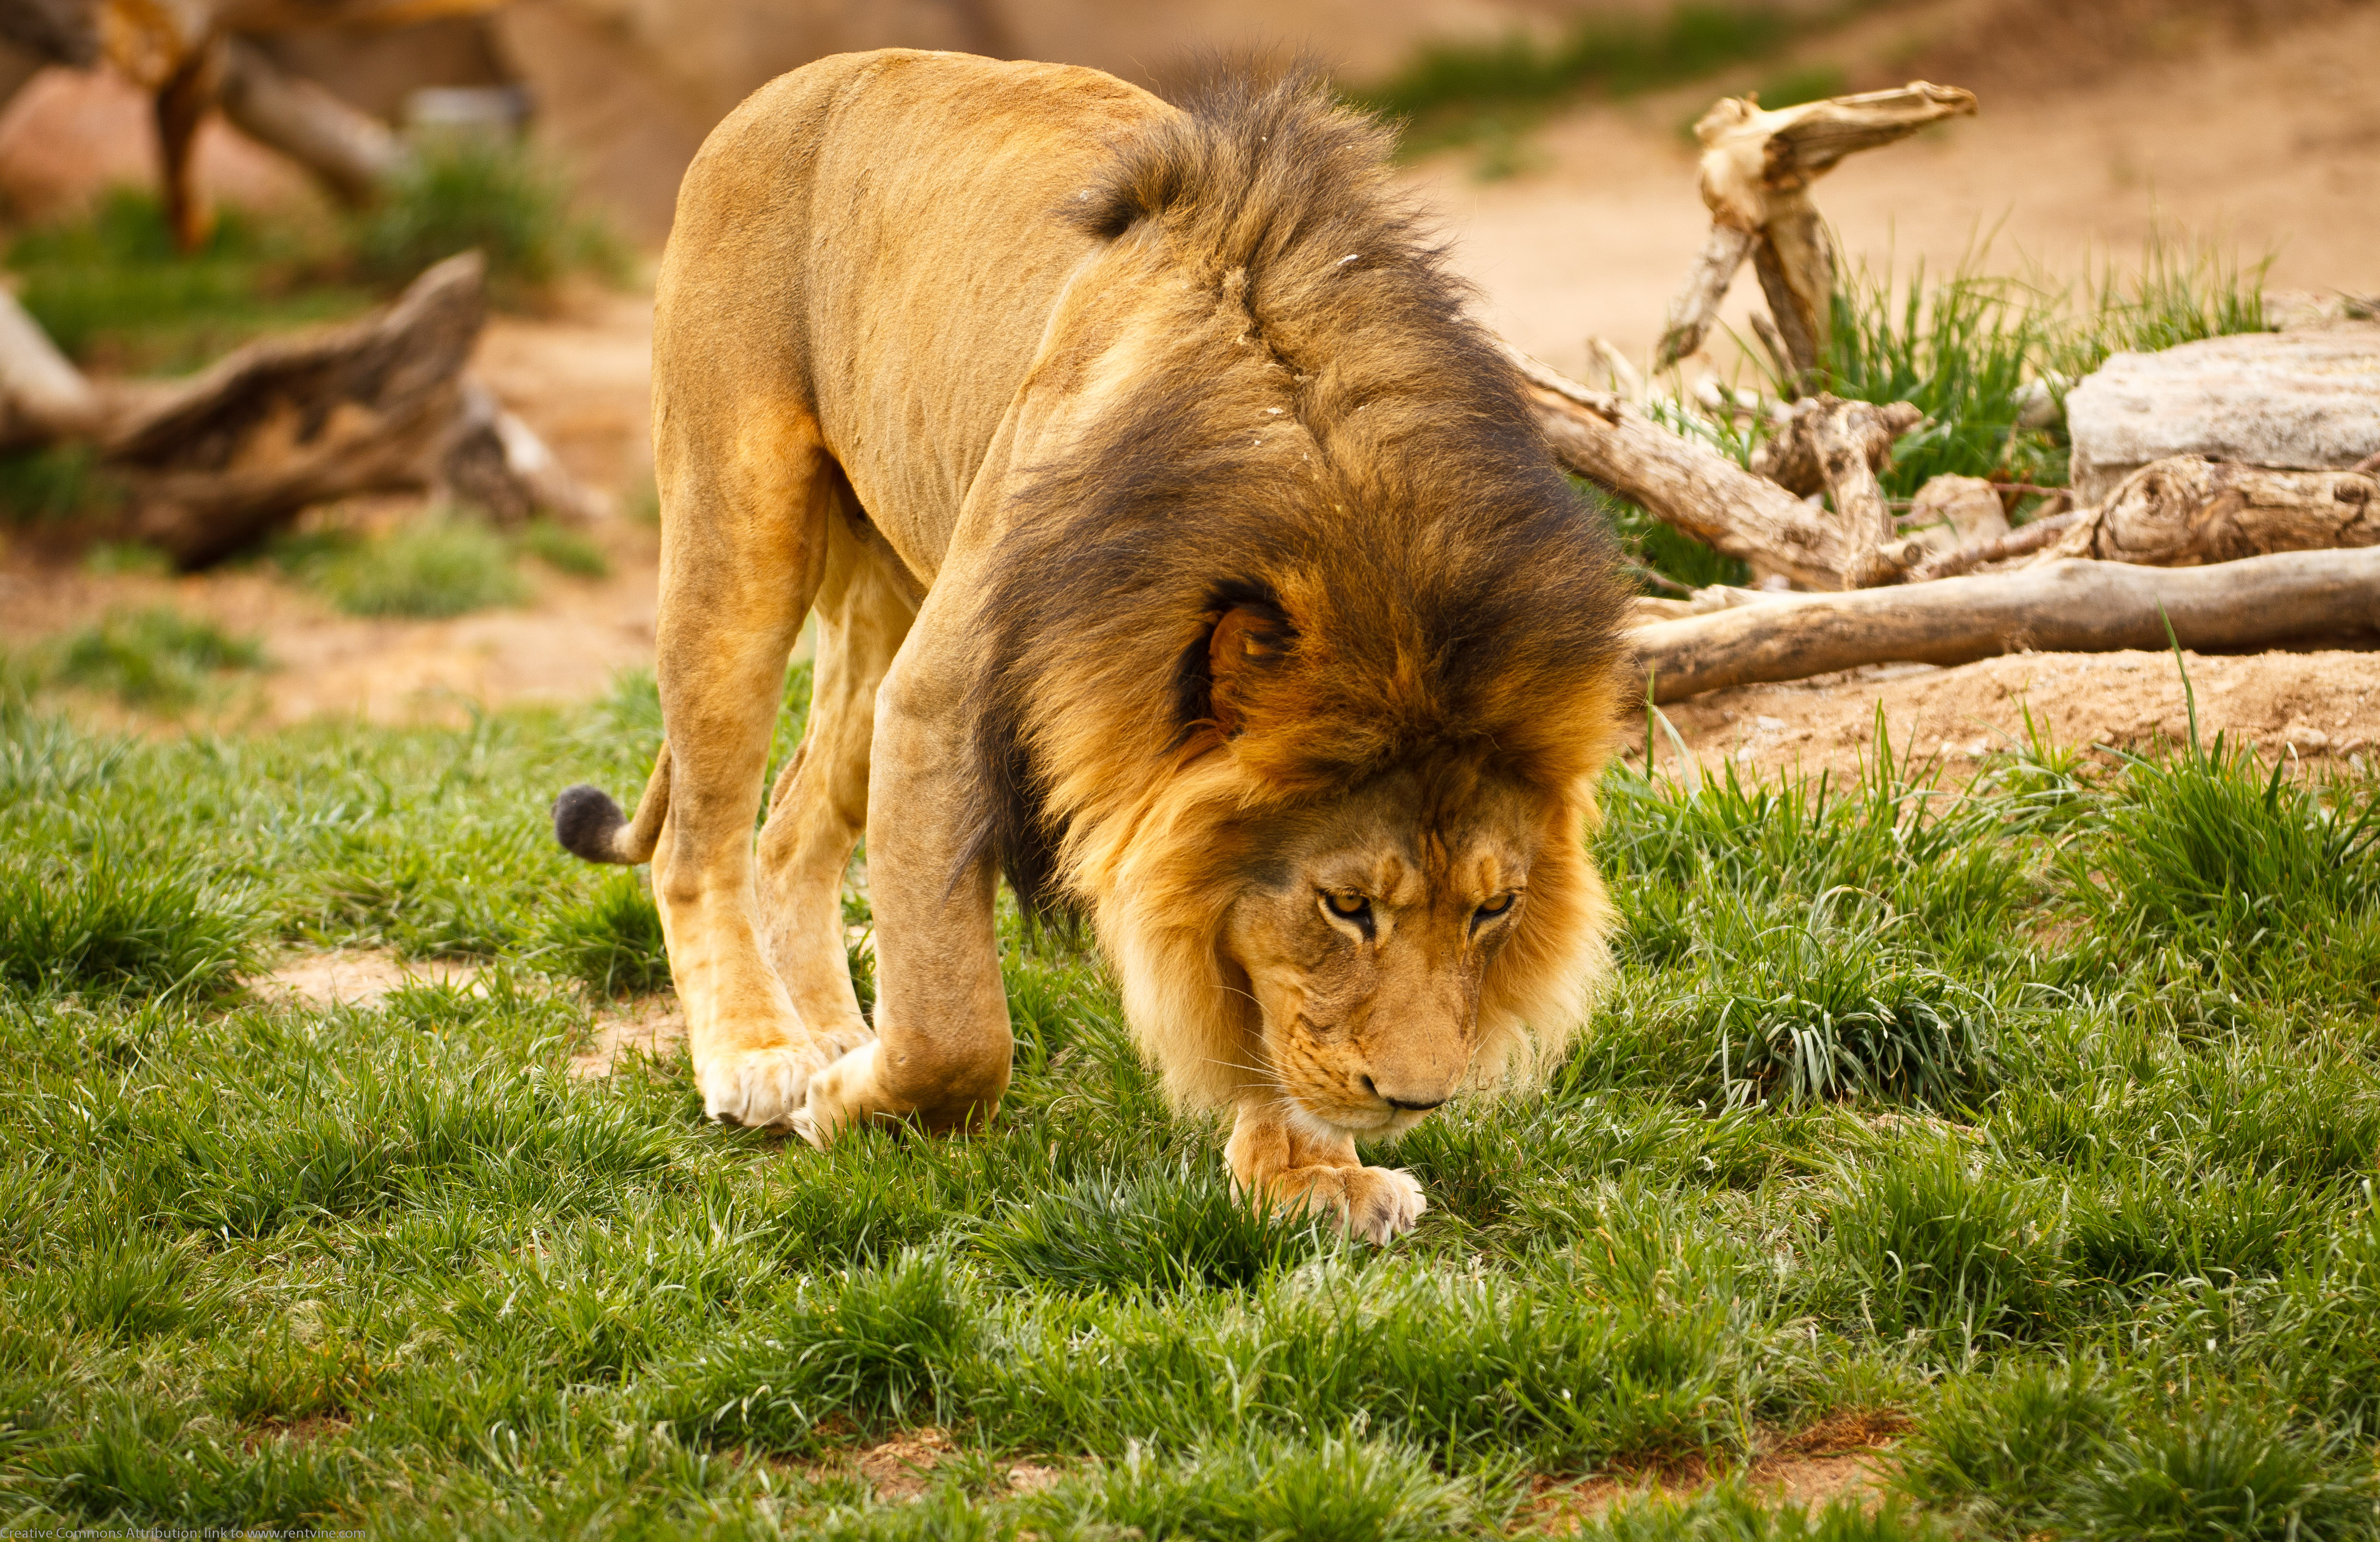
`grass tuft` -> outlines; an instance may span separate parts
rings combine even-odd
[[[435,511],[383,535],[361,539],[337,531],[281,542],[275,555],[284,567],[319,590],[339,609],[356,616],[438,619],[522,602],[529,589],[516,569],[512,547],[479,519],[448,510]]]
[[[72,856],[34,849],[0,856],[0,980],[29,989],[204,994],[227,989],[254,964],[255,921],[246,892],[219,883],[205,859],[188,855],[106,850]]]
[[[613,874],[583,903],[556,913],[548,928],[545,955],[549,966],[605,996],[626,996],[650,993],[667,988],[671,979],[658,907],[646,883],[633,871]]]
[[[394,177],[383,200],[358,219],[353,238],[361,271],[384,283],[403,283],[431,264],[467,249],[479,249],[487,261],[491,288],[500,300],[516,301],[550,288],[571,272],[588,271],[616,281],[629,266],[625,245],[601,220],[574,211],[569,180],[523,145],[488,137],[460,137],[417,145],[411,162]]]
[[[228,634],[207,619],[188,617],[170,608],[159,607],[115,613],[67,637],[57,650],[55,675],[66,684],[110,693],[129,708],[178,711],[200,700],[221,674],[262,669],[265,658],[258,639]]]
[[[1278,1216],[1235,1194],[1226,1174],[1205,1163],[1129,1173],[1094,1172],[1006,1208],[978,1237],[977,1246],[1016,1283],[1072,1291],[1160,1291],[1251,1287],[1310,1257],[1326,1244],[1327,1228],[1309,1217]]]

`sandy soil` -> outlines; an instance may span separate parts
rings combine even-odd
[[[1949,122],[1900,146],[1851,158],[1815,192],[1847,251],[1870,261],[1949,269],[1993,232],[1991,271],[2022,273],[2030,262],[2070,280],[2108,255],[2134,261],[2156,222],[2233,244],[2251,261],[2274,251],[2273,285],[2318,292],[2380,293],[2380,95],[2359,62],[2380,52],[2380,6],[2366,6],[2239,45],[2223,33],[2192,33],[2195,48],[2139,59],[2078,91],[2026,91],[2021,82],[1978,83],[1981,115]],[[1585,370],[1587,336],[1608,337],[1633,358],[1647,358],[1667,306],[1708,225],[1694,187],[1694,147],[1680,131],[1713,97],[1699,89],[1579,112],[1548,127],[1528,147],[1543,163],[1523,175],[1483,186],[1471,178],[1475,157],[1447,154],[1417,169],[1414,184],[1446,215],[1457,265],[1483,289],[1485,315],[1517,344],[1561,370]],[[1889,53],[1914,21],[1896,14],[1809,56]],[[1722,317],[1744,338],[1758,290],[1748,272],[1740,277]],[[1733,349],[1718,338],[1723,373]]]
[[[1891,1410],[1849,1410],[1835,1414],[1804,1430],[1773,1440],[1742,1475],[1747,1486],[1775,1503],[1789,1503],[1807,1511],[1846,1500],[1872,1512],[1882,1501],[1883,1458],[1908,1426],[1906,1417]],[[1604,1516],[1614,1505],[1663,1494],[1682,1499],[1707,1487],[1718,1475],[1697,1457],[1670,1468],[1603,1475],[1570,1484],[1545,1480],[1528,1507],[1525,1530],[1566,1536]]]
[[[2022,747],[2034,731],[2057,747],[2145,749],[2157,741],[2182,743],[2188,732],[2188,710],[2180,673],[2170,653],[2119,652],[2106,654],[2017,654],[1948,669],[1914,663],[1876,667],[1803,682],[1714,692],[1663,709],[1692,754],[1711,772],[1731,762],[1741,774],[1829,771],[1837,781],[1872,762],[1879,706],[1895,758],[1938,759],[1954,781],[1988,753]],[[2380,654],[2329,651],[2225,656],[2184,654],[2204,742],[2220,734],[2311,771],[2328,766],[2368,768],[2380,754]],[[1676,759],[1657,727],[1654,754],[1657,768],[1669,768]],[[1631,764],[1641,764],[1642,737],[1628,751]]]
[[[312,1006],[374,1005],[396,990],[421,985],[469,985],[477,979],[478,968],[470,964],[441,959],[401,961],[387,950],[344,950],[298,955],[284,962],[257,983],[258,990],[268,996],[281,995]]]

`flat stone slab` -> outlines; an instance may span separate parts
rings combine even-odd
[[[2288,470],[2343,469],[2380,451],[2380,323],[2354,322],[2300,332],[2240,334],[2188,344],[2153,354],[2119,353],[2074,387],[2065,404],[2072,446],[2071,479],[2080,504],[2099,504],[2127,475],[2150,462],[2184,453]]]

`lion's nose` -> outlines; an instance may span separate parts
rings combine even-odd
[[[1439,1106],[1448,1099],[1445,1094],[1424,1098],[1406,1098],[1378,1088],[1369,1075],[1362,1076],[1362,1083],[1366,1093],[1379,1098],[1393,1108],[1407,1111],[1426,1111]]]

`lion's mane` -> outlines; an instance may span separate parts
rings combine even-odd
[[[1398,768],[1419,771],[1429,803],[1455,808],[1485,776],[1531,787],[1550,810],[1522,922],[1485,978],[1475,1080],[1545,1060],[1575,1028],[1602,953],[1603,895],[1582,844],[1596,816],[1591,784],[1613,739],[1622,688],[1621,597],[1602,524],[1553,467],[1509,362],[1464,311],[1471,296],[1387,177],[1387,132],[1332,105],[1310,80],[1222,79],[1120,151],[1111,176],[1081,200],[1081,224],[1175,272],[1199,301],[1091,443],[1039,472],[983,597],[972,763],[973,843],[961,860],[996,860],[1028,909],[1086,911],[1117,965],[1135,1031],[1184,1105],[1224,1103],[1255,1074],[1253,1006],[1226,976],[1219,935],[1229,902],[1267,857],[1255,834],[1313,799]],[[1274,662],[1232,695],[1233,734],[1217,722],[1207,660],[1218,618],[1236,607],[1266,618]],[[1263,426],[1292,416],[1304,433],[1286,449]]]

